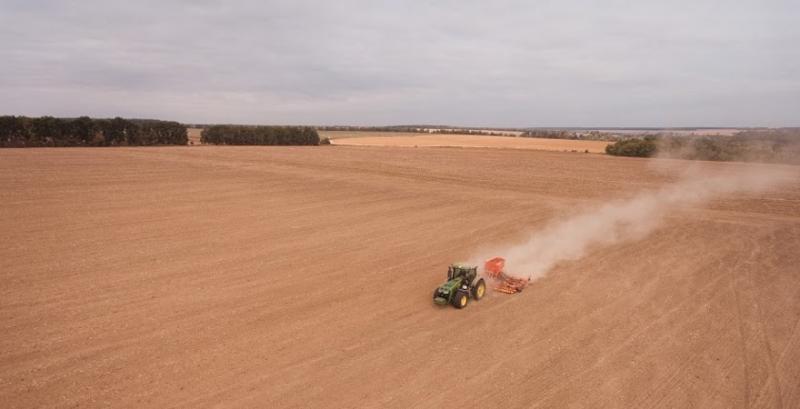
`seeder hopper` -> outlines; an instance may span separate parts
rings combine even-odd
[[[530,279],[518,278],[506,274],[503,270],[505,266],[505,259],[501,257],[495,257],[485,261],[484,274],[489,278],[493,280],[495,285],[493,289],[496,291],[508,294],[512,294],[520,292],[528,285]]]

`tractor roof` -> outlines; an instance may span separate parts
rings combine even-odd
[[[476,266],[468,264],[469,263],[454,263],[453,262],[452,267],[460,269],[468,269],[475,268]]]

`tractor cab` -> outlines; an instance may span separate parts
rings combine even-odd
[[[448,269],[448,275],[447,277],[448,281],[458,278],[463,278],[466,282],[471,283],[477,275],[477,266],[470,266],[466,264],[457,263],[449,266]]]

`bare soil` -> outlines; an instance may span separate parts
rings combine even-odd
[[[686,407],[690,408],[800,407],[800,182],[769,194],[738,196],[675,212],[663,227],[643,240],[595,250],[583,259],[563,263],[515,297],[494,293],[462,310],[432,305],[432,291],[444,280],[447,263],[465,259],[487,243],[512,243],[577,206],[602,202],[676,180],[673,174],[655,171],[648,160],[523,150],[399,148],[330,146],[326,147],[205,147],[0,149],[0,406],[5,408],[90,407],[439,408]],[[742,163],[705,164],[719,171]]]

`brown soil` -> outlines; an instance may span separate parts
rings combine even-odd
[[[734,197],[671,214],[666,225],[642,241],[598,249],[580,260],[562,263],[519,295],[492,294],[462,310],[433,306],[432,290],[444,280],[447,263],[467,258],[487,243],[510,243],[578,205],[624,196],[674,180],[674,175],[656,172],[647,160],[520,150],[334,147],[93,148],[0,150],[0,406],[7,408],[60,407],[218,407],[375,408],[696,407],[706,408],[799,407],[800,391],[800,182],[775,193]],[[743,164],[706,164],[718,170]]]

